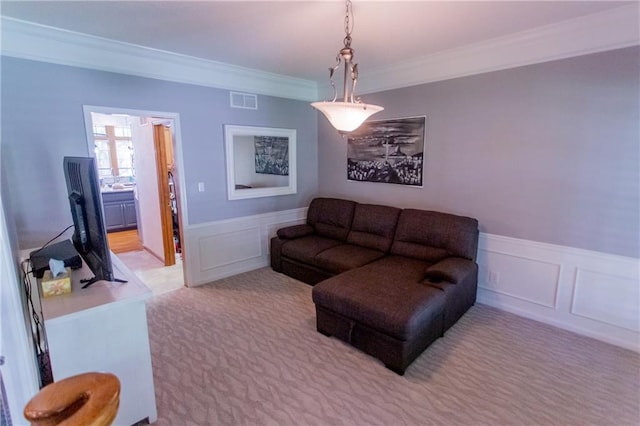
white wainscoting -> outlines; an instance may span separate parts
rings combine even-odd
[[[269,242],[279,228],[305,223],[307,208],[296,209],[212,222],[187,227],[185,231],[185,247],[187,267],[187,281],[191,287],[200,285],[229,276],[270,265],[269,252]]]
[[[481,234],[479,243],[478,262],[480,270],[479,279],[478,302],[633,350],[640,351],[640,260],[621,256],[488,234]]]
[[[640,260],[603,253],[489,234],[480,234],[478,261],[480,270],[479,279],[478,302],[610,343],[640,352]],[[269,265],[269,241],[279,228],[305,222],[307,208],[297,209],[226,220],[191,226],[186,229],[187,277],[189,285],[200,285],[222,278]]]

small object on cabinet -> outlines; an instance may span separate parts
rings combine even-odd
[[[71,293],[71,268],[66,267],[64,273],[55,277],[52,276],[51,270],[46,270],[41,280],[42,294],[43,297],[49,297]]]

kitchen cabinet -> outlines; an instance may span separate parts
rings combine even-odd
[[[102,194],[106,228],[108,232],[135,229],[137,228],[137,221],[135,201],[133,190],[126,190],[122,191],[103,192]]]

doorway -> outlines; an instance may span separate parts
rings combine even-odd
[[[155,294],[173,290],[187,285],[182,220],[185,215],[186,204],[180,194],[181,183],[183,178],[179,165],[181,156],[178,114],[85,106],[85,118],[89,155],[96,157],[101,184],[105,221],[110,248]]]

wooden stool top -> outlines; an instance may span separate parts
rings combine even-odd
[[[98,373],[92,372],[69,377],[46,386],[27,403],[24,410],[24,416],[34,426],[52,426],[56,425],[73,426],[109,426],[115,418],[119,406],[120,382],[115,375],[108,373]]]

